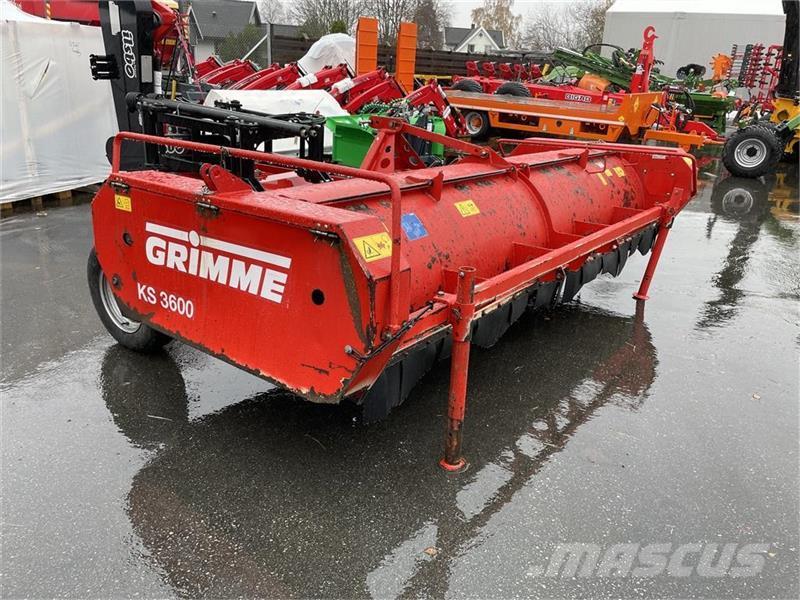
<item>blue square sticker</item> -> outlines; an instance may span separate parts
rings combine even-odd
[[[403,214],[401,220],[402,226],[409,240],[413,241],[429,235],[425,227],[419,218],[413,213],[406,213],[408,214]]]

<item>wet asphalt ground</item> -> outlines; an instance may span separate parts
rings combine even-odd
[[[86,205],[0,221],[2,264],[2,597],[401,597],[693,597],[798,598],[798,385],[800,270],[797,174],[788,170],[766,181],[731,180],[715,160],[705,161],[698,196],[676,220],[643,316],[637,318],[632,298],[647,260],[636,254],[618,279],[601,277],[583,289],[578,301],[549,313],[523,317],[491,350],[473,350],[465,438],[469,471],[448,476],[435,465],[442,447],[449,364],[439,364],[385,422],[364,427],[342,408],[308,405],[271,390],[267,383],[178,343],[154,357],[138,356],[114,344],[93,312],[85,280],[85,260],[91,244],[90,213]],[[621,548],[620,570],[548,573],[549,560],[559,544],[580,544],[607,559]],[[643,564],[641,549],[657,543],[669,564],[648,577],[624,567]],[[747,548],[756,556],[749,576]]]

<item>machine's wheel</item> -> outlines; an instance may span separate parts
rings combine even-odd
[[[495,92],[496,95],[507,95],[519,97],[531,97],[530,90],[525,85],[520,82],[513,81],[509,81],[500,85]]]
[[[683,66],[678,69],[676,75],[677,79],[682,80],[686,79],[686,77],[693,73],[696,76],[701,77],[705,75],[706,70],[705,66],[693,63],[688,64]]]
[[[472,139],[481,139],[487,136],[490,127],[488,115],[486,112],[474,110],[464,113],[465,128],[467,132]]]
[[[774,171],[783,154],[783,146],[773,131],[760,125],[746,127],[732,134],[725,144],[723,152],[723,163],[730,173],[736,176],[755,178]]]
[[[102,323],[110,334],[122,345],[137,352],[150,353],[157,351],[172,339],[168,336],[126,316],[114,294],[112,285],[106,278],[100,266],[94,247],[90,253],[87,265],[87,274],[89,287],[93,303]]]
[[[796,162],[797,158],[795,152],[785,152],[786,146],[784,143],[785,140],[780,137],[777,132],[778,125],[775,123],[768,120],[758,121],[751,126],[756,127],[761,127],[773,133],[779,141],[783,148],[782,150],[781,161],[791,163]]]
[[[452,89],[468,92],[483,92],[483,88],[479,82],[473,79],[467,78],[463,79],[460,79],[452,85]]]

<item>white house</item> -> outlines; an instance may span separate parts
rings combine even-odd
[[[231,35],[238,35],[248,25],[261,25],[260,15],[255,2],[234,0],[204,0],[192,2],[190,10],[190,41],[194,48],[195,60],[199,62],[216,53],[217,43]]]
[[[498,30],[488,30],[483,27],[473,27],[469,28],[445,27],[445,46],[450,50],[455,52],[484,53],[495,53],[506,47],[503,32]]]

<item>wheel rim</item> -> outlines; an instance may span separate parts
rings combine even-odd
[[[466,126],[467,130],[470,135],[475,135],[479,133],[483,127],[484,119],[480,113],[472,112],[467,115],[466,120]]]
[[[106,313],[117,327],[124,332],[130,334],[136,333],[141,326],[141,323],[128,318],[123,314],[115,297],[112,288],[110,284],[102,272],[99,275],[99,289],[102,303]]]
[[[748,214],[752,208],[754,203],[753,195],[748,190],[741,188],[735,188],[725,193],[722,199],[722,206],[724,214],[735,215],[741,215]]]
[[[758,166],[763,163],[767,156],[767,148],[765,143],[758,139],[749,139],[740,143],[735,150],[735,158],[737,163],[743,167],[750,168]]]

